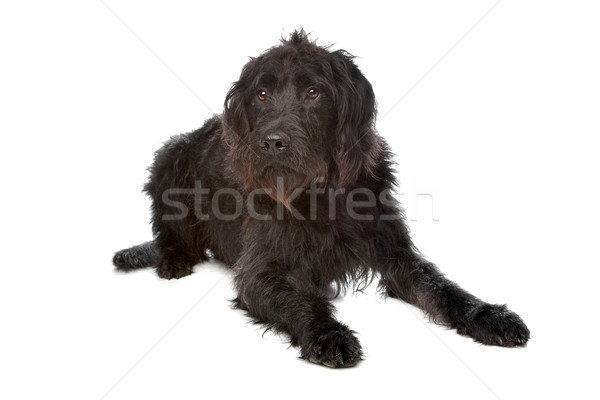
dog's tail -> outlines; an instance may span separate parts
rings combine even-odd
[[[142,244],[116,252],[113,258],[113,263],[118,270],[127,271],[155,266],[159,257],[159,252],[157,247],[153,241],[149,241]]]

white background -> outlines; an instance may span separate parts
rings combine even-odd
[[[0,93],[2,249],[0,288],[0,397],[6,399],[59,398],[63,399],[334,398],[480,399],[597,398],[599,238],[598,146],[600,98],[599,14],[595,2],[517,1],[496,1],[320,2],[125,2],[109,1],[5,2],[0,6]],[[282,338],[251,324],[241,311],[230,309],[231,277],[224,267],[211,263],[196,266],[196,273],[179,281],[161,281],[151,269],[125,275],[114,271],[111,261],[113,251],[150,239],[148,200],[140,193],[154,151],[172,134],[193,130],[221,109],[225,93],[245,62],[302,25],[320,42],[358,54],[357,62],[374,87],[379,102],[379,131],[397,153],[398,175],[415,242],[452,279],[485,300],[507,304],[525,319],[533,335],[526,349],[486,347],[427,322],[417,309],[379,297],[373,290],[335,300],[340,318],[358,332],[367,358],[354,369],[331,370],[298,360],[297,349],[289,348]],[[430,198],[418,193],[431,193],[438,222],[432,220]]]

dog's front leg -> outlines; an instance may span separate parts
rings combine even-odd
[[[424,310],[433,321],[457,329],[458,333],[472,337],[477,341],[489,345],[512,346],[524,345],[529,340],[529,330],[517,314],[507,309],[505,305],[489,304],[479,299],[466,291],[440,273],[436,266],[416,254],[409,256],[405,255],[396,259],[383,269],[381,284],[389,296],[399,298]]]
[[[435,322],[457,329],[458,333],[472,337],[477,341],[487,345],[516,346],[524,345],[530,337],[530,332],[520,317],[503,305],[492,304],[484,302],[445,277],[434,264],[426,260],[414,247],[402,220],[387,221],[383,227],[386,233],[375,245],[378,259],[374,264],[381,275],[380,287],[391,297],[399,298],[422,309]]]
[[[271,263],[266,267],[248,266],[238,266],[238,273],[235,279],[238,295],[236,302],[239,307],[246,310],[254,319],[290,336],[292,345],[301,346],[301,358],[314,363],[336,368],[353,366],[361,359],[362,353],[361,346],[353,331],[333,317],[334,306],[309,283],[281,272],[277,265]]]

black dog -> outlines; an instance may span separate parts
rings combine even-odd
[[[487,345],[522,346],[529,340],[529,331],[519,316],[502,305],[486,304],[444,277],[433,264],[425,260],[412,243],[401,209],[390,194],[394,182],[391,152],[374,128],[375,100],[371,86],[346,51],[329,51],[310,42],[303,30],[294,32],[289,39],[248,62],[226,96],[224,115],[211,118],[199,130],[172,138],[156,154],[145,190],[152,200],[154,241],[118,252],[113,263],[122,271],[154,266],[162,279],[180,278],[191,273],[194,265],[211,257],[233,267],[237,292],[236,305],[255,319],[289,335],[292,344],[300,346],[302,359],[332,367],[355,366],[363,354],[354,332],[334,318],[330,299],[352,283],[367,284],[378,274],[383,293],[421,307],[435,322],[457,329],[461,333]]]

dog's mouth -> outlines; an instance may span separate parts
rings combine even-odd
[[[267,174],[271,175],[273,174],[277,175],[278,174],[282,176],[286,176],[290,174],[296,174],[301,173],[300,169],[277,160],[272,160],[259,167],[261,170],[260,175],[264,175]]]
[[[292,202],[303,189],[310,183],[310,179],[304,174],[281,164],[266,166],[258,177],[257,182],[266,193],[273,199],[283,204],[286,208],[290,209]]]
[[[312,184],[320,184],[325,181],[326,172],[326,168],[314,169],[308,169],[304,171],[279,163],[270,163],[264,167],[260,174],[256,177],[256,183],[274,200],[283,204],[287,209],[291,209],[292,202],[306,189]]]
[[[272,158],[267,160],[245,160],[234,156],[231,160],[232,169],[239,177],[243,187],[246,192],[262,191],[274,200],[279,202],[291,211],[292,202],[301,194],[313,184],[320,186],[326,184],[328,173],[328,166],[324,159],[314,158],[299,160],[295,163],[289,158],[283,159]]]

